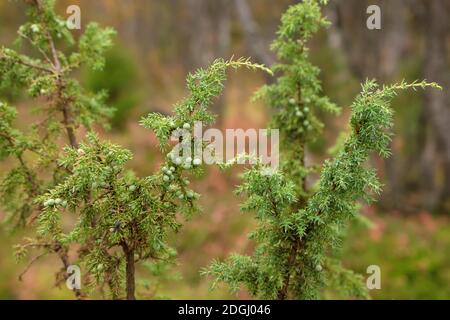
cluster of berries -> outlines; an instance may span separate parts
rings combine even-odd
[[[66,200],[63,200],[59,198],[55,199],[49,199],[43,203],[44,207],[48,207],[59,206],[66,207],[68,203],[67,202]]]
[[[162,178],[165,183],[170,184],[169,186],[168,184],[168,190],[181,200],[186,199],[184,198],[192,199],[196,198],[196,194],[192,191],[190,190],[186,192],[183,192],[181,187],[176,184],[171,184],[171,183],[175,178],[174,174],[176,170],[177,169],[173,166],[164,166],[161,168],[162,174],[163,172]],[[185,178],[181,178],[181,183],[185,186],[189,185],[189,180]]]
[[[302,109],[297,105],[295,108],[295,115],[303,121],[301,122],[303,126],[300,129],[301,132],[303,132],[303,130],[312,130],[312,127],[310,123],[307,119],[307,116],[310,110],[306,106]],[[296,105],[297,103],[295,99],[291,98],[288,102],[292,105]],[[308,103],[310,101],[305,101],[305,103]]]
[[[184,169],[188,170],[192,168],[193,167],[201,165],[202,161],[200,158],[193,158],[189,156],[185,157],[186,158],[181,157],[178,155],[173,151],[169,153],[168,152],[167,158],[176,166],[180,166]],[[190,130],[191,126],[189,123],[184,123],[182,127],[185,130]],[[170,178],[170,174],[166,175],[168,176],[170,180]],[[180,130],[180,128],[178,128],[174,130]],[[175,171],[173,170],[169,170],[173,172]],[[169,181],[169,180],[165,180],[165,181]]]

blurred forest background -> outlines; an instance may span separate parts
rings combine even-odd
[[[382,272],[382,289],[370,291],[373,298],[396,299],[424,298],[450,299],[450,92],[450,0],[332,0],[325,10],[333,26],[313,39],[311,58],[323,70],[321,75],[325,93],[344,109],[340,117],[327,119],[323,137],[309,147],[310,159],[325,159],[340,130],[345,130],[351,102],[360,89],[359,83],[367,78],[375,78],[384,83],[402,80],[426,79],[442,84],[443,91],[432,90],[399,96],[395,101],[396,121],[393,155],[389,160],[372,159],[386,187],[377,204],[361,210],[372,222],[370,226],[354,224],[341,251],[346,265],[364,274],[368,265],[380,265]],[[271,65],[275,59],[269,48],[275,34],[281,15],[294,0],[170,0],[163,1],[124,0],[59,0],[57,4],[59,13],[65,17],[67,5],[76,4],[81,8],[82,28],[91,20],[113,27],[118,31],[117,44],[108,54],[105,72],[76,74],[92,90],[108,89],[110,105],[118,109],[110,131],[101,134],[131,150],[135,155],[132,166],[138,173],[147,174],[157,167],[160,159],[154,137],[138,125],[139,118],[151,111],[169,112],[172,104],[185,94],[184,80],[186,73],[208,64],[214,57],[250,56],[257,62]],[[152,298],[157,288],[159,296],[174,298],[235,298],[223,287],[209,292],[208,280],[200,277],[199,270],[208,265],[213,257],[224,258],[231,250],[244,253],[253,247],[246,235],[254,226],[253,217],[239,213],[238,202],[232,191],[239,182],[239,170],[223,173],[209,166],[207,175],[193,186],[202,194],[203,214],[192,219],[173,241],[180,255],[180,265],[174,267],[170,277],[158,282],[152,275],[156,270],[141,269],[140,278],[145,280],[140,288],[141,296]],[[72,298],[71,292],[64,287],[54,289],[53,259],[42,260],[31,268],[19,282],[18,277],[26,265],[14,263],[12,248],[25,234],[18,231],[12,238],[2,226],[0,230],[0,299]],[[262,83],[273,80],[255,72],[231,73],[225,93],[214,107],[222,128],[265,128],[268,110],[262,105],[250,102],[251,95]],[[25,21],[24,6],[21,2],[2,0],[0,4],[0,45],[11,46],[16,36],[16,29]],[[366,29],[367,6],[378,3],[382,11],[382,30]],[[18,104],[22,126],[27,123],[27,103],[20,99],[20,93],[0,89],[0,97]],[[236,298],[247,298],[246,292],[241,291]]]

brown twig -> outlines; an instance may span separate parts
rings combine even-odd
[[[29,262],[25,268],[20,274],[18,277],[18,280],[21,281],[22,281],[23,277],[28,271],[35,262],[39,259],[45,255],[46,255],[46,252],[45,252],[35,257]]]
[[[124,240],[121,244],[122,247],[125,255],[126,261],[126,299],[129,300],[135,300],[135,266],[134,253],[134,249],[129,247],[127,243]]]
[[[78,148],[78,144],[76,136],[74,130],[73,126],[74,122],[69,105],[69,101],[63,96],[63,92],[65,88],[65,82],[63,78],[64,74],[63,73],[62,67],[54,41],[49,31],[47,29],[46,34],[47,40],[49,45],[53,60],[52,64],[53,70],[57,77],[56,86],[57,84],[57,94],[56,107],[63,112],[63,119],[62,123],[66,129],[68,137],[70,144],[73,148]],[[42,3],[38,0],[34,0],[34,3],[42,13]]]
[[[54,73],[54,71],[50,69],[37,65],[27,62],[24,61],[20,59],[16,61],[16,62],[22,65],[35,69],[39,71],[41,71],[52,74]]]

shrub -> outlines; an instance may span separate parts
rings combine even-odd
[[[82,64],[94,70],[101,70],[104,66],[103,54],[112,44],[113,29],[102,29],[95,23],[88,25],[84,34],[75,42],[62,19],[55,14],[52,0],[27,1],[29,21],[19,29],[20,38],[30,42],[40,57],[35,58],[1,47],[0,56],[1,86],[18,86],[26,89],[28,94],[37,104],[36,110],[41,117],[23,131],[13,127],[18,110],[4,102],[0,103],[0,158],[16,158],[16,165],[1,182],[0,188],[2,203],[7,211],[9,224],[17,227],[27,225],[36,229],[36,236],[17,246],[17,256],[22,259],[30,248],[43,251],[31,263],[46,254],[57,254],[63,265],[57,276],[58,283],[67,279],[67,269],[73,263],[69,258],[69,250],[77,251],[77,263],[83,267],[83,278],[89,290],[97,288],[109,292],[112,298],[135,299],[135,265],[142,261],[169,264],[173,261],[176,252],[167,244],[167,232],[180,229],[179,214],[188,217],[198,211],[196,201],[199,195],[189,188],[188,173],[202,171],[197,162],[183,160],[183,165],[167,156],[160,169],[151,176],[140,178],[124,166],[133,156],[128,150],[100,139],[93,131],[93,125],[99,123],[106,124],[112,110],[103,103],[106,96],[104,92],[92,93],[85,90],[72,75]],[[162,151],[166,153],[169,139],[173,131],[191,128],[194,122],[211,123],[215,118],[208,110],[209,105],[222,91],[227,69],[243,67],[266,70],[263,66],[252,64],[249,60],[217,59],[206,69],[201,69],[187,77],[189,95],[176,105],[173,116],[151,114],[141,121],[144,126],[154,130],[160,141]],[[76,43],[78,48],[66,54],[56,46],[60,43],[73,48]],[[80,298],[87,293],[74,286],[75,295]],[[80,143],[80,127],[88,132],[86,138]],[[69,145],[61,150],[61,143]]]
[[[358,200],[371,201],[381,188],[374,170],[365,164],[372,151],[384,157],[389,155],[390,130],[393,112],[390,108],[390,102],[400,90],[439,86],[425,82],[402,83],[381,87],[374,81],[367,81],[351,106],[350,133],[337,149],[335,157],[321,165],[319,182],[311,188],[306,182],[309,175],[318,171],[319,165],[305,164],[305,152],[308,144],[319,136],[323,125],[316,115],[319,110],[335,113],[339,110],[321,91],[321,85],[318,78],[319,70],[308,61],[309,51],[306,44],[315,32],[329,23],[321,14],[321,7],[326,1],[306,0],[301,3],[290,7],[282,17],[277,39],[271,45],[280,61],[271,68],[278,78],[274,84],[265,86],[256,94],[256,98],[264,100],[274,111],[270,127],[280,129],[280,170],[271,175],[267,175],[267,168],[260,164],[245,171],[242,184],[236,193],[246,195],[247,199],[242,205],[242,210],[255,212],[259,227],[249,237],[258,245],[251,256],[233,254],[226,262],[216,261],[202,273],[216,277],[213,287],[217,282],[226,282],[234,292],[244,285],[253,296],[264,299],[315,299],[320,298],[324,288],[331,288],[352,297],[366,298],[368,294],[360,275],[344,268],[336,253],[341,245],[347,223],[358,216]]]

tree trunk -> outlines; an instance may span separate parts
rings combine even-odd
[[[407,15],[405,10],[410,4],[403,1],[392,1],[380,3],[382,11],[382,21],[381,30],[370,30],[366,28],[366,9],[372,3],[367,0],[339,0],[331,3],[327,9],[327,14],[333,21],[333,25],[330,30],[329,41],[331,45],[344,51],[348,64],[354,75],[362,81],[368,78],[375,78],[381,83],[390,82],[395,76],[400,61],[404,53],[406,34],[406,19]],[[380,204],[387,209],[392,209],[397,207],[404,196],[406,172],[404,170],[405,156],[402,156],[398,141],[402,137],[395,137],[392,148],[400,149],[393,152],[393,156],[383,161],[388,182]]]
[[[262,63],[270,67],[274,62],[274,56],[270,53],[269,48],[269,43],[262,36],[258,26],[252,14],[251,9],[246,0],[235,0],[234,2],[239,19],[243,29],[248,48],[250,49],[252,55]]]
[[[448,14],[450,14],[450,4],[445,0],[434,0],[432,1],[424,1],[426,10],[426,39],[425,56],[424,75],[427,80],[437,82],[445,89],[441,91],[437,90],[426,90],[425,97],[426,109],[438,142],[444,165],[445,176],[450,177],[450,136],[449,132],[450,124],[450,97],[448,90],[450,83],[450,79],[449,64],[447,60],[448,54],[448,49],[446,45],[447,41],[449,27]],[[446,206],[446,201],[448,201],[448,192],[450,189],[450,180],[444,179],[441,194],[441,200],[440,207],[449,210]]]
[[[126,260],[126,299],[129,300],[135,300],[135,268],[134,253],[134,249],[130,248],[125,242],[122,245]]]
[[[190,28],[187,31],[190,52],[189,57],[190,62],[188,67],[191,69],[204,68],[216,58],[220,57],[225,59],[229,58],[228,54],[231,43],[231,23],[230,4],[228,0],[215,0],[214,2],[209,0],[189,0],[184,3],[188,12]],[[224,100],[221,95],[211,108],[213,113],[218,115],[218,120],[219,124],[223,120]]]
[[[432,128],[423,128],[424,133],[423,133],[425,140],[421,149],[422,154],[420,156],[420,188],[422,199],[421,203],[424,209],[428,211],[432,211],[436,206],[437,202],[439,201],[439,197],[438,193],[436,189],[436,181],[435,177],[437,149],[436,138],[431,129]],[[422,123],[427,124],[428,120]]]
[[[204,67],[213,60],[214,54],[212,39],[212,28],[213,28],[209,10],[208,1],[206,0],[189,0],[185,2],[188,9],[190,27],[189,30],[189,34],[191,66],[195,69],[200,67]]]

